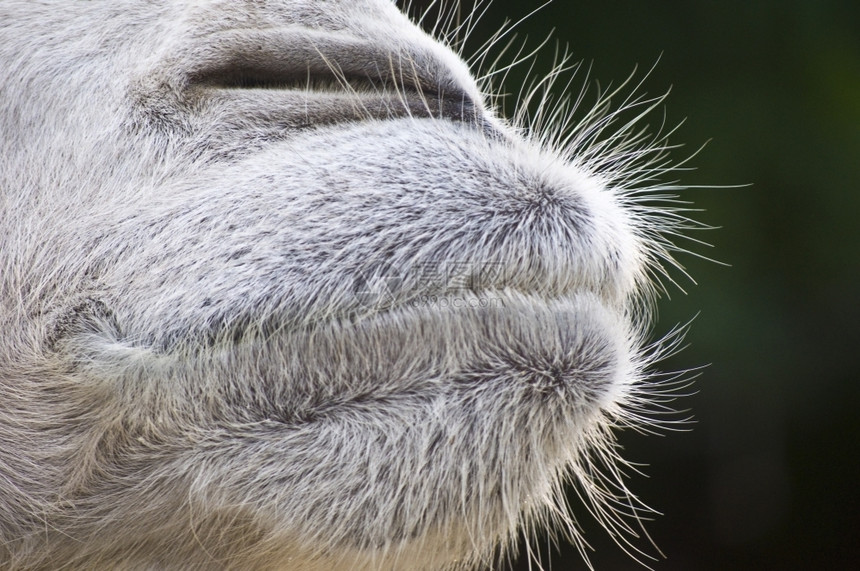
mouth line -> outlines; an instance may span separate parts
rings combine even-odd
[[[453,321],[470,318],[473,314],[518,315],[517,319],[528,322],[530,311],[538,308],[539,312],[553,306],[563,313],[585,298],[609,313],[619,316],[626,314],[623,300],[614,299],[592,288],[582,286],[553,291],[525,290],[514,287],[471,289],[403,295],[399,293],[388,297],[377,293],[365,298],[355,292],[351,302],[333,311],[322,308],[302,312],[288,311],[262,315],[250,313],[226,314],[221,319],[209,320],[205,329],[200,329],[193,337],[192,345],[205,352],[208,348],[263,343],[283,335],[309,335],[336,325],[351,328],[377,327],[385,328],[387,324],[401,324],[419,314],[424,319],[443,319]],[[173,343],[169,341],[160,346],[159,352],[170,352]],[[183,336],[177,333],[172,339],[181,340]]]
[[[477,287],[465,285],[462,287],[450,286],[437,290],[415,291],[419,289],[385,292],[383,283],[377,278],[376,287],[367,292],[353,291],[360,306],[367,310],[374,309],[380,314],[411,308],[429,306],[478,309],[492,306],[502,307],[507,299],[528,298],[539,304],[553,304],[581,296],[591,296],[600,301],[603,306],[620,311],[624,303],[623,299],[611,294],[596,284],[580,283],[572,281],[553,283],[548,282],[542,287],[528,287],[523,283],[506,283],[494,284],[490,283]],[[499,278],[505,280],[504,275]]]

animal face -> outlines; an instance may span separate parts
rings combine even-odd
[[[571,530],[560,486],[569,477],[579,480],[607,528],[620,526],[596,467],[603,455],[613,467],[612,426],[630,422],[647,400],[647,369],[655,351],[642,350],[647,318],[641,307],[671,222],[638,201],[630,183],[657,147],[588,146],[587,125],[567,144],[547,144],[500,119],[458,55],[420,30],[387,0],[143,2],[6,1],[0,8],[0,229],[0,561],[5,568],[463,569],[490,565],[524,530],[551,523]]]

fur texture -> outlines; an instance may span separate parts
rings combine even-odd
[[[563,499],[562,483],[571,476],[607,530],[620,537],[640,510],[620,478],[611,429],[638,421],[659,395],[645,371],[664,349],[643,347],[648,321],[645,300],[683,218],[643,202],[665,167],[662,140],[643,141],[630,125],[600,139],[614,115],[599,110],[575,129],[529,129],[500,119],[458,54],[420,30],[386,0],[301,0],[184,2],[5,0],[0,7],[0,242],[0,565],[5,569],[467,569],[491,566],[524,533],[549,524],[581,542]],[[563,114],[543,119],[552,125],[566,122]]]

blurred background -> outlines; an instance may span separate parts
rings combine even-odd
[[[708,365],[694,385],[696,393],[676,405],[691,410],[695,418],[690,431],[654,437],[628,431],[620,437],[627,459],[645,464],[647,478],[633,474],[628,483],[643,501],[663,514],[645,526],[666,559],[643,537],[634,544],[657,559],[647,563],[656,570],[860,569],[860,388],[857,371],[860,310],[860,3],[855,0],[766,0],[680,1],[606,0],[599,2],[553,1],[517,27],[517,36],[533,48],[555,29],[535,73],[549,71],[556,41],[591,68],[591,77],[602,85],[622,82],[638,63],[640,74],[658,62],[641,90],[655,96],[672,87],[665,109],[670,126],[686,120],[670,141],[686,145],[672,154],[680,159],[708,143],[692,162],[696,170],[679,175],[687,185],[748,185],[741,188],[690,189],[682,195],[703,210],[693,217],[719,229],[695,234],[714,246],[692,249],[729,267],[682,254],[678,257],[698,285],[675,273],[686,294],[669,285],[670,298],[660,299],[656,336],[697,316],[687,337],[689,347],[663,365],[668,370]],[[519,0],[495,0],[472,34],[465,53],[473,51],[507,20],[518,21],[541,4]],[[582,516],[596,569],[642,569]],[[568,545],[555,550],[543,537],[540,558],[546,569],[586,569],[579,555]],[[504,91],[518,93],[529,65],[511,71]],[[530,569],[523,556],[511,569]],[[656,127],[660,123],[662,110],[649,120]]]

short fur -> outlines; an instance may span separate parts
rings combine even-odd
[[[642,349],[648,320],[642,304],[673,231],[672,215],[647,208],[638,193],[660,187],[650,181],[663,150],[619,132],[603,146],[595,137],[611,115],[597,113],[577,129],[533,132],[500,119],[458,54],[420,30],[387,0],[145,1],[4,0],[0,6],[0,335],[0,567],[7,569],[466,569],[489,566],[524,533],[549,524],[578,538],[561,486],[572,476],[605,526],[616,535],[627,525],[614,504],[639,513],[618,474],[611,428],[633,422],[650,401],[647,368],[660,349]]]

